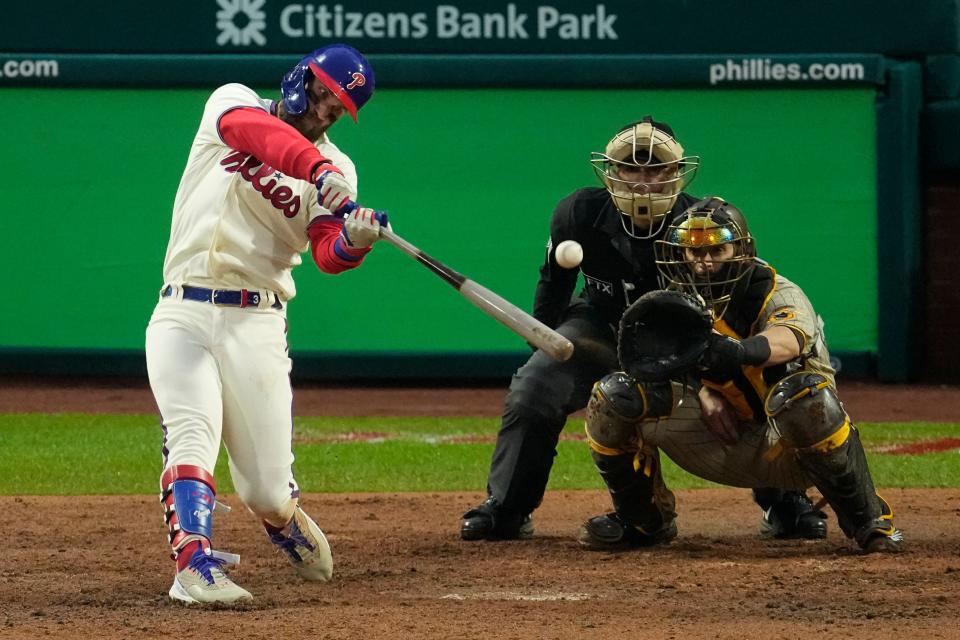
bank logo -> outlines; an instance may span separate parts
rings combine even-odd
[[[216,14],[217,26],[220,32],[217,38],[217,44],[221,46],[228,44],[245,46],[253,44],[261,46],[266,45],[266,39],[263,33],[266,26],[265,14],[262,8],[266,0],[217,0],[219,8]]]

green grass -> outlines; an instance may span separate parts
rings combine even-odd
[[[296,422],[295,471],[304,492],[483,491],[499,419],[491,418],[298,418]],[[0,495],[150,494],[157,491],[162,462],[160,453],[161,433],[157,418],[151,415],[25,414],[0,414]],[[960,455],[955,451],[920,455],[887,455],[872,451],[868,455],[876,484],[881,487],[956,487],[960,481]],[[933,423],[866,423],[858,426],[868,447],[960,437],[960,425]],[[603,489],[583,441],[562,441],[550,480],[550,489]],[[716,486],[689,475],[664,457],[665,476],[669,485],[677,489]],[[220,454],[216,474],[221,491],[232,492],[224,454]],[[385,434],[384,439],[372,441],[335,441],[336,436],[352,433]],[[573,420],[565,427],[568,434],[582,434],[582,420]]]

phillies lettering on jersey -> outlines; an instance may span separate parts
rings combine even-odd
[[[228,154],[220,163],[228,173],[237,173],[252,185],[254,189],[258,192],[277,209],[283,212],[285,217],[292,218],[296,216],[300,210],[300,199],[288,186],[278,186],[276,177],[280,175],[274,168],[261,162],[253,156],[249,156],[241,152],[234,151]]]
[[[297,294],[291,270],[302,263],[301,254],[310,249],[309,227],[317,218],[332,215],[318,204],[316,186],[311,182],[296,178],[280,168],[281,162],[246,149],[232,147],[221,135],[219,124],[224,115],[238,110],[253,109],[269,114],[272,104],[243,85],[231,84],[218,88],[207,101],[175,201],[170,241],[164,266],[164,282],[169,283],[186,283],[213,288],[268,290],[275,292],[287,301]],[[321,156],[340,168],[351,187],[356,191],[356,172],[353,163],[326,135],[314,143]]]

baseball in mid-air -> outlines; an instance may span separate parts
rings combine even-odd
[[[583,250],[581,245],[577,242],[573,240],[565,240],[558,244],[555,250],[555,258],[559,266],[568,269],[572,269],[579,266],[583,258]]]

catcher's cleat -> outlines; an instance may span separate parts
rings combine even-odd
[[[476,507],[465,513],[461,522],[460,533],[462,539],[467,541],[484,540],[501,540],[528,539],[533,536],[534,528],[531,514],[521,516],[505,512],[492,496]]]
[[[252,600],[252,595],[247,591],[233,582],[224,572],[223,568],[227,561],[215,556],[211,552],[198,549],[194,554],[186,567],[177,573],[169,592],[169,597],[173,600],[189,604],[230,604]]]
[[[285,529],[280,531],[268,532],[271,542],[286,554],[292,566],[303,579],[309,581],[327,581],[333,576],[333,562],[331,550],[324,534],[317,524],[297,505],[292,519]]]
[[[677,537],[678,531],[675,519],[671,519],[654,532],[648,533],[641,528],[627,523],[615,512],[590,518],[582,525],[578,539],[580,545],[590,550],[607,551],[613,551],[647,547],[668,543]]]
[[[813,504],[805,494],[800,492],[785,492],[780,500],[764,511],[759,527],[760,535],[765,538],[788,539],[824,539],[827,535],[827,529],[826,514],[814,508]]]
[[[861,527],[856,531],[853,537],[861,547],[864,553],[898,553],[903,551],[904,538],[902,531],[893,526],[892,517],[892,508],[880,497],[882,511],[881,516]]]

